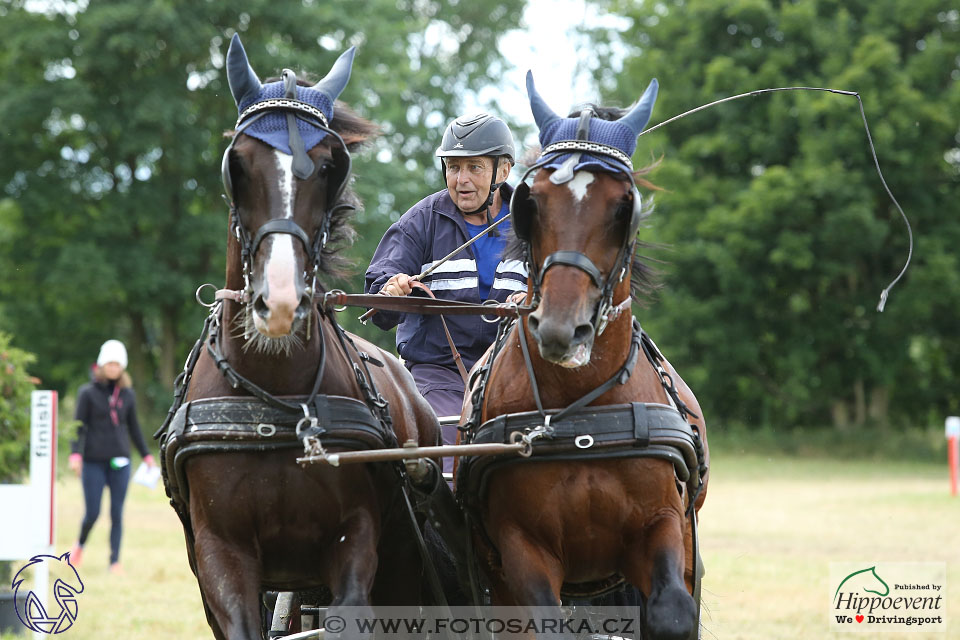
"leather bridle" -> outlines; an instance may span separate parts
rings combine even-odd
[[[303,244],[307,257],[307,266],[303,278],[311,283],[308,293],[312,297],[317,291],[317,283],[324,248],[328,239],[331,216],[337,211],[354,206],[340,201],[351,172],[351,156],[341,136],[331,128],[324,113],[312,105],[296,99],[296,73],[285,68],[282,74],[285,91],[285,98],[263,100],[250,105],[240,113],[231,142],[225,150],[221,162],[221,170],[225,199],[230,209],[230,226],[240,244],[245,289],[243,299],[248,302],[252,293],[251,279],[252,275],[251,262],[263,240],[270,234],[285,234],[293,236]],[[286,113],[289,143],[293,158],[294,175],[304,180],[315,172],[314,163],[306,153],[296,122],[298,118],[332,136],[338,144],[332,145],[333,167],[327,179],[327,200],[322,223],[312,239],[303,228],[291,219],[273,219],[260,226],[253,235],[240,220],[230,172],[230,153],[240,134],[263,116],[280,111]]]
[[[514,192],[510,205],[515,232],[524,245],[527,269],[531,276],[533,299],[530,305],[535,306],[539,303],[542,283],[548,270],[553,266],[564,265],[579,269],[588,275],[592,284],[602,292],[591,321],[596,335],[600,335],[612,319],[619,315],[620,304],[613,305],[614,291],[626,276],[636,245],[636,234],[643,216],[642,200],[634,179],[632,160],[615,147],[588,141],[591,118],[596,115],[589,107],[581,112],[575,140],[558,141],[545,148],[537,162],[528,168]],[[550,177],[551,183],[562,184],[570,180],[582,153],[601,156],[621,168],[621,172],[631,184],[632,205],[628,230],[612,268],[606,277],[588,256],[578,251],[558,250],[547,256],[538,269],[532,243],[532,225],[536,204],[530,195],[530,186],[525,182],[531,173],[545,166],[559,154],[572,154]]]

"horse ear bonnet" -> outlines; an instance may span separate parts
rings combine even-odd
[[[297,136],[291,135],[287,114],[277,109],[243,119],[247,126],[237,125],[244,133],[258,139],[284,153],[297,156],[298,150],[291,148],[291,140],[302,140],[302,152],[309,151],[329,134],[329,124],[334,118],[334,103],[345,87],[350,77],[355,48],[351,47],[339,57],[327,75],[312,87],[296,85],[289,80],[293,72],[284,71],[285,79],[263,85],[249,62],[238,35],[234,34],[228,50],[226,62],[228,82],[239,113],[255,104],[269,100],[290,98],[317,110],[326,119],[326,126],[320,127],[313,121],[302,116],[294,118]],[[350,168],[349,155],[345,148],[340,152],[334,151],[335,168],[329,181],[336,196],[343,190]],[[222,174],[227,195],[232,198],[232,182],[229,169],[229,146],[222,161]]]
[[[564,150],[543,153],[535,166],[541,168],[564,169],[564,175],[572,178],[574,172],[581,170],[602,171],[625,175],[633,183],[632,194],[632,210],[629,229],[631,236],[635,234],[642,219],[642,200],[633,178],[633,167],[630,158],[636,149],[637,138],[648,124],[658,92],[658,81],[653,79],[639,100],[630,111],[618,120],[605,120],[594,117],[590,119],[585,142],[597,143],[620,153],[623,157],[600,153],[593,154],[588,151]],[[553,112],[537,91],[531,74],[528,70],[526,82],[531,109],[538,127],[541,147],[545,152],[553,144],[578,140],[583,129],[582,117],[564,118]],[[513,200],[520,207],[522,203],[515,194]],[[515,215],[514,223],[518,228],[518,237],[520,224]]]

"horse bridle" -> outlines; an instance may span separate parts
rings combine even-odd
[[[533,297],[532,306],[536,306],[539,301],[541,285],[549,268],[559,264],[574,267],[586,273],[595,287],[601,291],[601,297],[595,309],[591,322],[596,335],[600,335],[612,318],[617,317],[620,305],[613,305],[614,291],[626,275],[636,244],[636,234],[643,217],[642,200],[633,175],[632,160],[620,150],[610,146],[588,140],[591,119],[596,113],[588,108],[581,111],[575,139],[559,141],[549,145],[542,151],[540,159],[525,172],[511,199],[510,208],[516,235],[524,244],[527,270],[531,275]],[[600,270],[589,257],[579,251],[559,250],[548,255],[538,270],[533,252],[531,232],[532,220],[537,203],[530,197],[530,187],[526,181],[528,176],[545,165],[558,153],[572,153],[571,157],[549,177],[556,184],[561,184],[573,178],[573,169],[579,161],[581,154],[600,155],[623,167],[622,172],[631,183],[632,210],[628,230],[612,268],[605,278]]]
[[[331,217],[336,211],[354,206],[340,201],[351,172],[351,156],[341,136],[329,126],[328,119],[320,109],[296,99],[297,74],[287,68],[282,71],[285,98],[261,100],[248,106],[239,115],[232,140],[222,155],[221,172],[226,201],[230,209],[230,225],[241,247],[244,282],[244,300],[249,301],[252,290],[251,283],[251,262],[263,240],[270,234],[286,234],[297,238],[303,245],[307,255],[307,267],[304,276],[310,283],[310,296],[316,292],[323,251],[328,238]],[[305,179],[315,172],[314,163],[306,153],[296,122],[298,118],[332,136],[340,145],[332,145],[333,167],[327,179],[327,200],[322,222],[313,239],[292,219],[273,219],[260,226],[252,236],[240,219],[231,177],[229,156],[240,134],[263,116],[277,111],[286,113],[289,143],[293,158],[293,172],[299,179]]]

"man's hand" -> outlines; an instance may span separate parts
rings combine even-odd
[[[72,453],[69,457],[69,468],[73,471],[79,476],[81,472],[82,468],[82,458],[81,454],[77,453]]]
[[[412,290],[412,283],[415,282],[412,277],[406,274],[400,273],[391,277],[381,289],[379,293],[392,296],[402,296],[409,295]]]
[[[512,303],[521,304],[526,300],[527,294],[526,292],[517,292],[508,296],[507,301]]]

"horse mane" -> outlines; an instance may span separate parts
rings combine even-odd
[[[335,207],[331,215],[329,230],[329,240],[322,253],[321,270],[327,276],[340,279],[348,276],[352,262],[340,252],[354,243],[356,232],[350,222],[355,212],[362,210],[363,204],[353,187],[352,173],[337,204],[351,205],[347,207]],[[380,133],[380,128],[374,123],[360,116],[347,104],[337,100],[334,107],[334,116],[329,126],[340,135],[351,154],[362,149]]]
[[[642,254],[648,250],[663,249],[662,245],[638,240],[631,261],[631,296],[635,302],[644,307],[661,286],[661,271],[651,264],[663,262]],[[584,108],[592,109],[599,118],[606,120],[617,120],[627,113],[628,109],[600,106],[590,103],[586,103],[573,109],[567,117],[578,117]],[[633,177],[638,187],[642,187],[651,191],[659,191],[663,189],[644,177],[660,165],[661,159],[657,159],[650,164],[633,172]],[[525,243],[517,237],[512,231],[503,255],[506,259],[526,260]],[[653,197],[646,199],[642,211],[641,220],[646,220],[654,211]],[[529,161],[531,165],[539,155],[539,148],[529,150],[525,157],[534,159]]]

